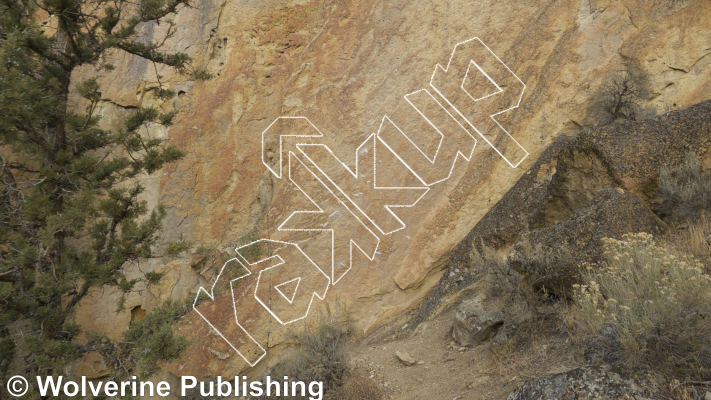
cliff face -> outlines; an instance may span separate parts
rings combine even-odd
[[[126,305],[149,310],[162,300],[194,297],[201,284],[209,289],[220,267],[220,255],[230,255],[257,230],[261,237],[296,243],[338,283],[328,288],[326,301],[313,301],[310,317],[338,298],[347,306],[361,334],[370,332],[421,301],[442,275],[453,248],[525,172],[558,136],[597,122],[587,110],[593,96],[609,75],[626,67],[645,72],[649,94],[640,106],[657,112],[686,107],[709,98],[711,91],[711,7],[706,0],[670,1],[541,1],[537,2],[467,1],[313,1],[195,0],[192,8],[182,10],[175,19],[181,28],[166,46],[190,53],[196,66],[205,66],[216,78],[197,83],[122,54],[116,55],[117,70],[101,77],[103,123],[113,125],[134,106],[149,105],[180,109],[176,124],[168,131],[150,130],[149,134],[167,137],[188,155],[145,182],[149,204],[164,203],[167,207],[166,234],[173,239],[181,233],[197,244],[216,249],[207,257],[194,255],[175,260],[154,260],[140,268],[167,273],[161,285],[130,296]],[[386,235],[377,220],[351,232],[351,237],[372,260],[354,250],[352,269],[337,265],[330,270],[330,233],[278,230],[296,210],[318,210],[288,179],[275,176],[263,164],[262,134],[280,116],[305,116],[324,136],[312,142],[327,145],[344,164],[355,167],[357,149],[362,164],[376,150],[385,163],[378,177],[382,185],[424,187],[393,155],[408,152],[406,143],[393,147],[392,153],[365,140],[380,129],[385,114],[401,126],[417,128],[407,116],[406,95],[428,87],[436,64],[446,66],[455,44],[478,36],[526,86],[519,107],[501,116],[498,121],[530,155],[514,168],[470,129],[478,141],[468,162],[459,157],[448,179],[419,192],[403,191],[391,197],[396,204],[414,206],[394,209],[405,228]],[[177,327],[182,334],[198,339],[183,359],[169,367],[174,373],[195,375],[238,374],[250,366],[193,311]],[[113,315],[116,293],[98,292],[78,309],[76,319],[88,330],[108,330],[117,337],[131,319],[131,313]],[[243,303],[241,310],[245,327],[264,348],[276,348],[266,355],[270,360],[288,338],[288,329],[309,319],[282,327],[263,307]],[[235,321],[232,300],[228,293],[199,307],[219,324]],[[355,199],[371,182],[346,183],[347,173],[324,172]],[[288,167],[288,151],[267,139],[266,163]],[[179,95],[169,103],[157,103],[150,91],[158,85],[157,75]],[[311,229],[328,229],[334,221],[314,215],[300,222]],[[350,211],[335,202],[332,209],[318,204],[335,221]],[[311,157],[316,165],[325,165],[332,157],[314,146]],[[256,285],[247,279],[236,291],[238,304]],[[507,157],[515,145],[495,142]],[[422,142],[428,153],[437,148],[436,141]],[[74,77],[78,81],[93,74],[88,68]],[[149,35],[163,28],[159,25],[144,28]],[[385,195],[377,195],[373,204],[382,204]]]

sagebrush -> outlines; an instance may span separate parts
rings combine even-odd
[[[609,347],[601,350],[608,355],[606,361],[618,362],[628,368],[650,368],[671,376],[707,379],[711,377],[711,277],[704,272],[703,265],[691,257],[680,256],[658,244],[649,233],[625,234],[622,240],[605,239],[606,266],[600,270],[591,268],[583,274],[587,284],[574,286],[577,309],[581,315],[583,330],[595,340],[588,342]]]
[[[701,164],[694,153],[688,154],[684,163],[678,166],[665,166],[660,169],[657,194],[658,200],[656,211],[664,218],[673,222],[678,222],[700,216],[704,212],[711,212],[711,178],[708,173],[702,170]]]

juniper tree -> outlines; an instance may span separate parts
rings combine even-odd
[[[145,134],[150,124],[170,125],[175,113],[149,107],[139,108],[125,120],[122,128],[113,130],[102,129],[95,111],[102,99],[96,77],[76,83],[76,89],[88,106],[83,113],[67,107],[73,72],[80,66],[92,65],[99,72],[113,69],[108,54],[119,50],[199,79],[208,75],[191,67],[187,54],[164,51],[165,41],[176,29],[169,17],[188,4],[188,0],[0,0],[0,382],[21,339],[26,353],[22,363],[30,374],[61,374],[62,368],[95,347],[121,349],[118,355],[127,359],[123,373],[149,375],[157,362],[175,359],[187,343],[166,329],[182,312],[172,304],[160,309],[162,318],[146,318],[146,326],[134,327],[122,343],[114,343],[105,338],[81,345],[76,340],[81,328],[71,323],[71,315],[93,287],[114,286],[126,293],[134,289],[140,280],[156,283],[161,274],[147,273],[143,279],[127,279],[122,269],[129,263],[154,256],[165,209],[160,205],[151,211],[139,197],[144,188],[133,179],[142,174],[151,174],[184,154],[161,139]],[[162,24],[166,35],[147,40],[138,33],[149,24]],[[22,339],[9,334],[17,320],[29,326]],[[170,254],[186,250],[186,242],[167,245]],[[171,98],[172,92],[161,86],[155,94],[164,99]],[[41,18],[57,28],[52,33],[43,28]]]

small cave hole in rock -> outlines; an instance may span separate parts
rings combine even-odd
[[[142,308],[140,307],[142,306],[135,306],[131,311],[131,322],[139,321],[140,320],[144,318],[146,314],[146,310]]]
[[[178,92],[178,96],[179,98],[183,98],[186,94],[186,92],[182,90]]]

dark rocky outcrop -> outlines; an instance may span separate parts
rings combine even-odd
[[[454,272],[467,270],[471,265],[474,252],[483,245],[498,249],[513,246],[525,233],[547,228],[566,221],[588,206],[600,189],[621,188],[647,201],[654,197],[659,167],[666,165],[680,165],[690,151],[700,156],[704,167],[711,166],[709,149],[711,145],[711,101],[706,101],[684,109],[646,120],[617,122],[603,127],[585,128],[573,136],[561,135],[540,156],[538,160],[452,251],[447,271],[418,310],[413,326],[422,321],[436,308],[442,298],[462,286],[460,276]]]
[[[591,202],[590,206],[579,211],[566,221],[549,227],[531,231],[522,235],[520,240],[512,246],[508,259],[511,267],[530,278],[537,277],[536,285],[550,290],[559,295],[569,296],[570,287],[579,280],[579,269],[583,264],[592,265],[600,265],[603,255],[603,238],[621,239],[624,234],[646,232],[655,235],[666,233],[668,228],[649,208],[638,196],[618,188],[599,190]],[[565,249],[562,262],[548,262],[539,254],[530,254],[535,252],[544,253],[552,249]]]
[[[453,250],[450,262],[450,270],[459,265],[466,264],[472,249],[483,244],[496,248],[514,244],[524,232],[551,226],[564,221],[589,204],[596,193],[602,189],[620,187],[647,200],[653,195],[659,168],[665,165],[677,165],[683,163],[687,154],[693,152],[705,159],[711,143],[711,101],[706,101],[683,110],[647,120],[618,122],[604,127],[586,128],[574,136],[561,136],[544,152],[530,169]]]
[[[646,400],[660,398],[651,377],[639,375],[629,376],[622,372],[600,366],[593,366],[574,369],[566,372],[548,376],[530,379],[524,382],[518,389],[508,396],[506,400],[545,400],[549,399],[568,400],[586,399],[613,400],[629,399],[634,400]]]

